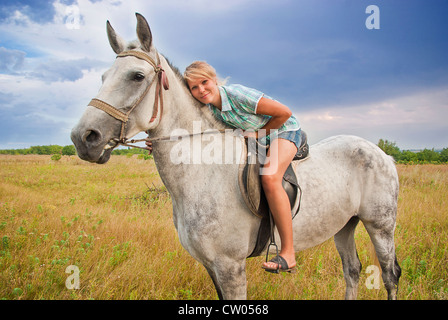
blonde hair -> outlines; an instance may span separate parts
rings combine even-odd
[[[211,65],[204,61],[196,61],[192,63],[186,68],[186,69],[183,76],[186,82],[201,78],[213,79],[217,79],[219,85],[224,85],[227,80],[227,79],[222,80],[217,77],[216,71]]]

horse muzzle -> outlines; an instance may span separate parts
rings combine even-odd
[[[71,139],[75,146],[77,151],[78,156],[83,160],[95,163],[102,164],[106,163],[110,159],[111,151],[118,145],[115,141],[108,138],[99,130],[90,128],[88,129],[83,129],[78,125],[72,129],[71,135]]]

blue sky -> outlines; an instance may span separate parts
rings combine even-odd
[[[448,0],[232,0],[222,1],[200,0],[152,0],[146,1],[102,0],[13,1],[7,0],[0,3],[0,114],[3,124],[0,128],[0,149],[22,148],[37,145],[55,144],[70,145],[70,131],[101,84],[101,74],[114,62],[114,54],[108,44],[105,27],[106,20],[110,20],[116,31],[127,40],[135,40],[135,12],[141,12],[150,23],[156,47],[183,71],[192,60],[206,60],[214,66],[222,78],[229,77],[229,82],[256,88],[289,106],[300,121],[312,143],[335,134],[356,134],[375,143],[381,138],[395,141],[401,149],[448,148],[448,23],[446,18]],[[379,29],[367,29],[365,23],[370,14],[365,11],[370,4],[379,7]]]

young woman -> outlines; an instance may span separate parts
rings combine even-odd
[[[275,258],[268,262],[263,263],[262,267],[268,271],[275,271],[278,267],[282,271],[290,271],[296,264],[293,243],[292,222],[290,206],[287,195],[282,186],[283,175],[297,152],[301,142],[301,135],[299,123],[289,108],[267,96],[257,90],[238,85],[220,86],[214,68],[205,62],[196,61],[186,68],[184,76],[193,97],[208,107],[216,118],[238,129],[251,130],[246,136],[259,139],[260,143],[270,145],[267,155],[270,160],[264,167],[261,178],[266,197],[281,239],[281,249],[278,260]]]

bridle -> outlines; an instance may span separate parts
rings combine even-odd
[[[157,62],[156,62],[144,52],[140,51],[126,51],[117,55],[117,58],[132,56],[145,61],[149,63],[154,69],[155,74],[152,80],[143,93],[131,106],[128,112],[125,113],[113,106],[97,98],[92,99],[88,105],[100,109],[121,122],[121,126],[120,137],[111,139],[109,143],[106,145],[105,149],[109,149],[114,147],[119,144],[124,146],[137,147],[127,143],[129,140],[125,137],[126,131],[126,125],[129,120],[129,116],[131,113],[140,103],[145,97],[149,91],[157,76],[157,81],[155,93],[155,98],[152,117],[149,122],[150,123],[154,122],[157,118],[159,110],[159,99],[160,101],[160,115],[159,120],[160,122],[163,112],[163,97],[161,87],[162,85],[165,90],[169,90],[169,84],[165,72],[161,67],[159,54],[156,52]]]
[[[96,98],[93,98],[88,105],[94,107],[103,111],[117,120],[121,121],[121,129],[119,138],[113,138],[108,142],[104,148],[104,151],[120,145],[134,148],[147,149],[147,148],[132,144],[135,143],[149,141],[153,142],[158,141],[176,141],[176,138],[192,137],[198,135],[218,133],[225,133],[227,129],[215,130],[197,133],[175,136],[169,136],[157,137],[149,139],[130,139],[126,138],[126,125],[129,120],[129,116],[132,112],[141,102],[145,98],[157,76],[157,81],[155,93],[155,98],[152,116],[149,123],[153,122],[157,119],[159,110],[159,99],[160,101],[160,112],[159,121],[161,120],[163,112],[163,96],[161,88],[163,86],[164,90],[169,90],[169,84],[165,72],[161,66],[159,54],[156,52],[157,62],[156,62],[144,52],[131,50],[133,51],[126,51],[118,54],[116,58],[132,56],[145,61],[149,63],[154,69],[155,74],[151,82],[139,98],[134,102],[126,113],[111,105],[106,102]]]

